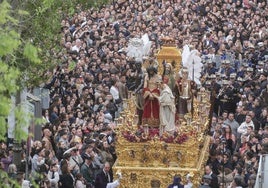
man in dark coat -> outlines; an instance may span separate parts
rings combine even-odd
[[[81,174],[83,175],[85,182],[86,186],[91,188],[94,183],[94,171],[93,167],[94,169],[92,162],[92,158],[90,157],[86,154],[85,153],[84,158],[85,162],[84,163],[81,167]]]
[[[98,188],[106,188],[107,184],[113,182],[113,176],[111,172],[110,165],[107,161],[104,166],[103,170],[100,171],[97,175],[95,181],[95,187]]]
[[[211,168],[208,164],[206,167],[205,165],[205,175],[209,175],[211,177],[211,181],[209,185],[211,188],[219,188],[217,175],[213,173]]]

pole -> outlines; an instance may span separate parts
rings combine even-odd
[[[21,150],[22,152],[21,142],[16,136],[16,132],[15,134],[13,146],[13,163],[18,167],[20,165],[21,161]],[[21,102],[21,93],[19,90],[16,94],[16,101],[15,103],[17,107]],[[16,131],[18,131],[18,128],[17,130],[15,126],[15,132]],[[17,121],[15,117],[15,122]],[[18,125],[14,125],[16,126]]]
[[[193,93],[191,90],[192,95],[191,93],[192,97],[191,95],[192,99],[191,97],[191,110],[192,120],[193,118],[194,112],[193,105],[194,99],[193,101],[194,97]],[[192,62],[192,80],[194,83],[194,59]],[[192,90],[192,88],[190,89]]]
[[[22,151],[21,142],[20,142],[16,139],[14,139],[13,146],[13,163],[18,167],[21,163],[21,153]]]
[[[192,69],[192,81],[194,81],[194,64],[195,64],[193,59],[192,66],[193,64]]]
[[[211,127],[213,114],[215,99],[215,97],[213,93],[214,93],[214,86],[212,90],[210,93],[210,105],[211,103],[209,114],[209,126],[207,130],[206,129],[206,134],[210,134]]]
[[[223,159],[224,157],[224,145],[226,141],[225,140],[221,140],[221,143],[223,147],[222,150],[222,188],[225,188],[224,183],[224,173],[225,175],[224,168],[225,170],[224,163]]]
[[[223,188],[226,187],[224,186],[224,163],[222,163],[222,170],[223,172],[222,172],[223,174],[222,174],[222,186]],[[222,154],[223,155],[223,154]],[[223,157],[224,157],[224,156]]]
[[[31,139],[29,135],[26,143],[26,157],[25,162],[26,160],[25,175],[25,180],[29,180],[29,159],[31,144]]]

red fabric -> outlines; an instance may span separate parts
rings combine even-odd
[[[144,103],[144,107],[142,119],[142,123],[144,124],[148,124],[150,126],[159,126],[159,108],[160,108],[158,99],[154,98],[153,100],[149,99],[149,97],[148,95],[145,99]],[[151,91],[147,88],[144,88],[143,93],[144,95],[147,92],[153,93],[158,95],[158,96],[160,95],[160,91],[156,88]]]

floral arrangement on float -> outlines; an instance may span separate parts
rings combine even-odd
[[[146,126],[142,127],[139,127],[136,132],[134,132],[127,130],[123,132],[122,133],[123,136],[127,141],[132,142],[146,142],[152,140],[154,140],[157,136],[161,142],[162,141],[166,143],[176,143],[181,144],[185,142],[189,139],[189,137],[193,136],[195,133],[196,132],[192,131],[188,133],[179,133],[178,131],[174,131],[174,133],[163,133],[160,137],[160,130],[157,128],[149,128]]]

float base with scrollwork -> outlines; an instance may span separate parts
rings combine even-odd
[[[125,188],[134,188],[155,187],[153,188],[161,187],[165,188],[172,182],[174,175],[180,175],[185,183],[187,174],[190,174],[195,188],[199,186],[203,172],[203,168],[208,156],[209,137],[205,137],[203,144],[201,146],[193,141],[193,142],[181,144],[168,144],[158,141],[154,141],[147,143],[134,143],[126,145],[120,152],[119,157],[113,168],[114,173],[121,172],[123,177],[120,187]]]
[[[127,100],[124,100],[124,106],[125,110],[121,113],[121,117],[116,120],[117,124],[116,133],[117,131],[117,140],[116,144],[117,160],[113,167],[114,174],[121,172],[123,178],[120,187],[125,188],[129,188],[133,187],[138,188],[160,187],[166,188],[173,180],[174,175],[180,175],[183,182],[186,182],[186,175],[189,174],[195,187],[199,187],[203,173],[203,168],[207,160],[210,138],[203,133],[208,129],[209,121],[210,104],[209,99],[210,93],[204,91],[197,94],[197,96],[193,101],[193,114],[186,114],[183,119],[177,122],[177,128],[175,134],[171,135],[165,132],[161,137],[156,129],[150,129],[147,127],[138,127],[136,123],[137,115],[135,115],[135,102],[134,95]]]

